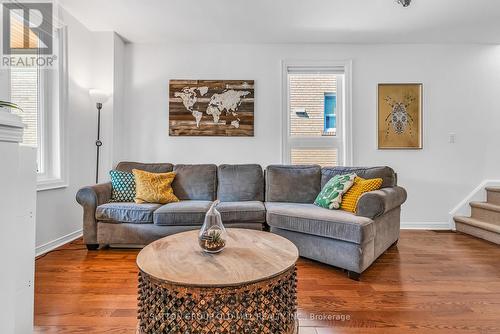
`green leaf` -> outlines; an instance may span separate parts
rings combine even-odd
[[[330,199],[332,200],[336,199],[339,195],[339,193],[340,192],[336,191],[332,193]]]
[[[0,99],[0,108],[5,108],[16,109],[22,111],[23,111],[22,108],[18,105],[14,103],[6,101],[1,101]]]

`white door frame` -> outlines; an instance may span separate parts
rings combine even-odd
[[[281,132],[282,134],[281,139],[282,143],[281,148],[281,163],[290,164],[289,125],[290,119],[288,101],[289,101],[288,78],[288,67],[300,67],[309,68],[314,67],[320,70],[342,70],[344,75],[344,80],[343,87],[339,90],[342,95],[340,98],[343,100],[343,110],[336,110],[340,115],[341,130],[340,132],[342,144],[342,157],[338,164],[344,166],[352,166],[353,162],[352,125],[352,60],[328,61],[315,61],[293,60],[282,60],[282,85],[281,89],[282,95],[282,101],[281,105],[282,115]]]

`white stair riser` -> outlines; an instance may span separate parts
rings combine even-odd
[[[456,222],[456,230],[463,233],[467,234],[486,240],[500,245],[500,234],[479,228],[466,224],[458,222]]]
[[[500,205],[500,192],[492,191],[487,191],[487,202],[491,204]]]
[[[500,212],[490,210],[478,207],[472,207],[471,210],[471,217],[482,221],[492,223],[500,226]]]

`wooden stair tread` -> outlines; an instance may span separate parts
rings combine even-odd
[[[500,205],[497,205],[486,202],[471,202],[469,203],[471,207],[481,208],[484,209],[497,212],[500,212]]]
[[[496,233],[500,233],[500,226],[495,224],[482,221],[474,218],[462,216],[455,216],[454,218],[455,222],[466,224],[475,227],[492,232]]]
[[[486,189],[485,187],[486,191],[495,192],[500,192],[500,187],[496,187],[492,186],[490,187],[486,187]]]

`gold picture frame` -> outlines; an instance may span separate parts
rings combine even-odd
[[[378,149],[422,149],[423,145],[422,141],[423,125],[422,119],[423,99],[423,83],[384,83],[378,85],[377,131],[378,145]]]

